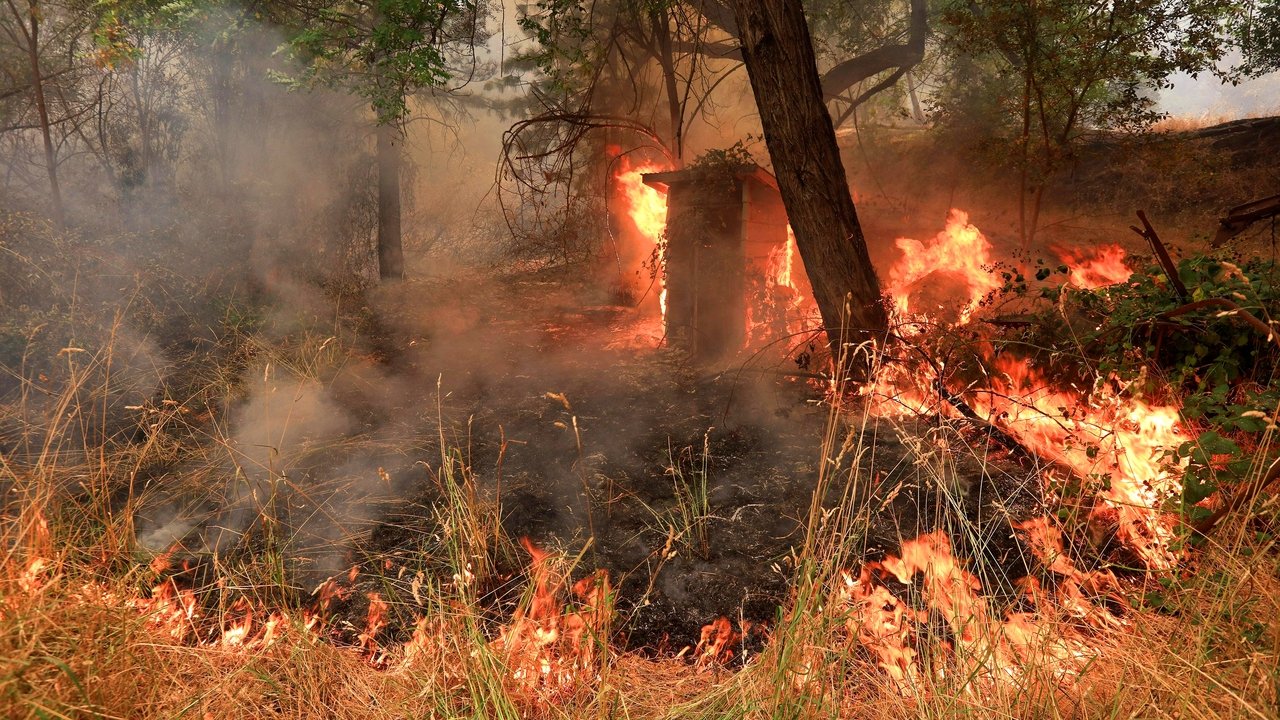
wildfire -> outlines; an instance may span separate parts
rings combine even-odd
[[[643,174],[660,172],[669,169],[650,162],[633,163],[629,155],[619,154],[616,160],[615,180],[617,195],[630,226],[624,233],[625,250],[619,253],[625,263],[633,266],[625,269],[640,274],[646,270],[659,284],[659,309],[664,318],[666,313],[666,291],[664,273],[665,263],[663,239],[667,213],[667,197],[663,192],[644,183]]]
[[[1174,564],[1172,523],[1159,508],[1181,491],[1180,469],[1164,460],[1168,452],[1190,439],[1180,422],[1177,407],[1152,405],[1133,397],[1121,397],[1104,386],[1086,396],[1052,389],[1052,384],[1023,361],[1002,356],[993,362],[1000,374],[993,379],[993,392],[975,402],[975,409],[983,406],[989,417],[999,417],[1001,423],[1034,452],[1070,467],[1081,478],[1106,476],[1101,495],[1106,505],[1094,508],[1094,520],[1104,525],[1103,513],[1113,514],[1119,537],[1153,569],[1167,569]]]
[[[172,575],[158,582],[146,596],[123,599],[122,603],[137,610],[158,633],[176,642],[215,647],[248,649],[269,647],[277,640],[285,626],[285,617],[281,612],[264,610],[243,596],[236,599],[230,605],[211,613],[202,608],[193,589],[184,586]],[[163,575],[172,571],[172,550],[158,556],[151,564],[152,570]],[[117,602],[116,595],[103,588],[86,585],[84,589],[102,601]],[[191,562],[184,560],[178,569],[185,573],[191,570]]]
[[[809,318],[817,311],[799,257],[795,236],[789,223],[786,227],[786,240],[770,250],[765,266],[759,267],[764,275],[764,293],[758,308],[748,307],[747,330],[748,343],[761,340],[767,341],[775,338],[778,331],[784,332],[789,336],[797,336],[807,328]]]
[[[347,624],[331,614],[331,603],[353,599],[359,568],[354,566],[349,573],[327,579],[313,591],[311,607],[302,614],[302,622],[290,623],[282,612],[268,612],[243,596],[223,608],[205,608],[195,592],[173,576],[166,577],[145,594],[130,598],[93,581],[71,588],[72,601],[136,610],[159,640],[189,646],[212,647],[249,653],[269,648],[290,631],[309,639],[332,638],[348,646],[373,667],[390,671],[408,670],[426,658],[442,666],[464,668],[458,657],[457,635],[469,636],[471,629],[447,626],[452,621],[437,614],[418,618],[410,638],[402,644],[382,644],[392,608],[377,591],[368,593],[363,626],[347,630]],[[566,579],[556,556],[522,539],[530,556],[530,595],[487,646],[501,661],[503,680],[524,700],[552,705],[570,695],[592,686],[598,678],[600,662],[607,650],[614,611],[612,589],[607,573],[600,570],[578,581],[566,591]],[[24,593],[34,596],[65,579],[49,572],[50,562],[37,558],[21,573]],[[170,552],[160,555],[152,566],[161,574],[190,571],[188,562],[174,567]],[[411,591],[417,599],[423,579],[419,574]],[[465,670],[450,676],[459,683],[466,681]],[[731,654],[733,650],[717,647],[711,652]],[[465,603],[464,592],[450,602]]]
[[[888,292],[898,313],[903,317],[929,315],[937,319],[944,305],[954,305],[956,295],[962,298],[954,320],[960,324],[967,323],[983,298],[1002,284],[990,271],[992,264],[990,243],[977,227],[970,223],[968,213],[953,208],[948,215],[944,229],[927,243],[908,238],[898,238],[895,243],[903,255],[889,270]],[[939,292],[947,293],[946,297],[938,296]]]
[[[1130,278],[1132,272],[1125,263],[1126,255],[1125,250],[1117,245],[1106,245],[1094,249],[1092,252],[1061,248],[1053,248],[1063,263],[1069,267],[1069,279],[1072,284],[1082,289],[1094,289],[1125,282]]]
[[[1115,525],[1117,536],[1154,570],[1173,567],[1173,521],[1160,509],[1181,491],[1180,467],[1165,460],[1169,452],[1191,438],[1181,424],[1177,407],[1149,403],[1119,394],[1106,383],[1087,393],[1059,389],[1022,359],[1006,356],[988,359],[995,369],[988,388],[970,388],[965,398],[974,411],[1006,431],[1035,454],[1066,467],[1080,479],[1094,479],[1102,503],[1094,507],[1090,520],[1100,527]],[[869,398],[871,412],[887,417],[917,414],[956,416],[956,411],[939,399],[932,370],[909,367],[901,363],[887,363],[860,392]],[[1065,481],[1048,471],[1046,481]]]
[[[571,688],[582,679],[579,674],[590,671],[595,647],[593,643],[605,629],[611,588],[606,574],[600,573],[585,578],[574,585],[573,592],[583,603],[583,611],[566,613],[560,597],[565,581],[554,565],[552,554],[537,547],[525,538],[520,542],[531,555],[532,594],[527,605],[517,610],[510,623],[502,628],[495,646],[505,657],[513,679],[530,689],[554,690]]]
[[[1020,580],[1024,612],[1004,611],[983,595],[981,582],[956,556],[946,532],[934,531],[903,542],[899,553],[842,574],[823,594],[840,613],[840,636],[864,649],[901,690],[938,668],[990,684],[1019,676],[1025,668],[1048,666],[1055,676],[1073,674],[1091,657],[1091,649],[1052,615],[1061,610],[1075,626],[1114,627],[1122,622],[1097,606],[1097,598],[1118,592],[1118,580],[1107,571],[1083,571],[1071,561],[1057,523],[1041,516],[1015,526],[1045,573]],[[1177,563],[1172,522],[1160,509],[1180,492],[1179,467],[1167,460],[1168,451],[1191,438],[1179,421],[1178,408],[1126,396],[1111,381],[1085,391],[1062,388],[1022,359],[993,353],[988,345],[982,353],[988,373],[984,387],[945,388],[942,366],[922,368],[901,361],[885,362],[862,389],[873,413],[883,416],[923,414],[959,417],[945,398],[962,395],[972,410],[1035,453],[1097,487],[1090,521],[1114,528],[1114,535],[1153,569],[1169,569]],[[558,556],[522,539],[529,556],[529,594],[509,620],[481,643],[497,659],[503,681],[523,696],[551,705],[598,682],[612,629],[613,591],[608,574],[600,570],[572,584]],[[1001,284],[992,273],[991,244],[962,210],[951,210],[944,230],[927,243],[901,237],[896,243],[904,256],[889,270],[888,292],[900,317],[930,320],[948,291],[958,298],[957,324],[969,323],[982,300]],[[158,556],[150,568],[160,579],[146,596],[120,600],[99,586],[83,593],[138,610],[158,635],[178,643],[246,650],[269,647],[290,629],[285,617],[242,596],[213,614],[176,578],[193,570],[187,563],[174,568],[173,551]],[[335,601],[362,600],[356,588],[359,567],[320,583],[296,630],[309,637],[338,637],[375,668],[408,668],[425,657],[444,664],[459,662],[444,618],[420,616],[407,643],[385,645],[391,607],[378,592],[367,593],[362,627],[350,628],[331,617]],[[655,164],[635,164],[622,155],[618,160],[617,188],[638,245],[633,259],[649,258],[661,286],[666,195],[643,183],[642,174],[663,170]],[[808,299],[794,235],[788,225],[786,241],[770,251],[765,286],[789,310],[799,310]],[[721,617],[705,626],[691,656],[699,669],[727,662],[744,651],[744,640],[759,629]],[[1089,256],[1058,252],[1071,267],[1071,283],[1086,289],[1127,280],[1123,249],[1110,245]],[[56,581],[37,557],[19,578],[21,591],[34,595]],[[475,603],[474,594],[463,597],[475,579],[468,569],[452,578],[456,604]],[[921,639],[936,632],[940,619],[946,640],[931,650]],[[665,316],[666,288],[661,288],[658,304]],[[423,581],[420,573],[411,590],[416,600]],[[944,653],[946,662],[935,664],[932,653]]]
[[[1067,467],[1081,479],[1106,476],[1100,495],[1104,502],[1093,510],[1097,524],[1115,523],[1119,537],[1154,570],[1173,566],[1172,529],[1159,508],[1180,491],[1179,470],[1163,460],[1169,451],[1190,438],[1180,426],[1178,408],[1148,404],[1139,399],[1119,396],[1104,384],[1088,392],[1057,389],[1052,381],[1031,369],[1027,361],[1007,355],[992,359],[989,345],[981,353],[996,370],[987,389],[970,389],[969,403],[980,415],[999,425],[1034,453]],[[983,297],[999,285],[991,270],[990,244],[963,211],[952,209],[945,229],[928,245],[904,238],[897,241],[905,256],[890,270],[889,292],[901,314],[933,320],[930,307],[918,308],[915,299],[941,278],[954,278],[950,289],[963,302],[956,322],[967,323]],[[932,368],[911,367],[902,363],[887,363],[861,391],[871,398],[871,411],[888,416],[911,413],[952,414],[947,403],[934,399],[939,381]],[[1085,289],[1125,281],[1131,272],[1124,264],[1124,250],[1116,246],[1105,246],[1090,254],[1056,250],[1071,269],[1071,282]]]
[[[1046,496],[1053,497],[1072,474],[1094,497],[1086,522],[1091,530],[1110,534],[1155,571],[1175,566],[1174,521],[1162,508],[1181,492],[1180,467],[1168,460],[1171,450],[1192,438],[1180,423],[1178,407],[1150,403],[1125,393],[1114,377],[1085,390],[1066,388],[1011,354],[996,356],[989,344],[975,347],[988,371],[982,385],[945,388],[940,368],[901,360],[885,362],[862,388],[871,412],[885,417],[909,414],[960,417],[959,411],[947,398],[959,397],[980,417],[1002,429],[1033,453],[1059,466],[1044,473]],[[1047,615],[1053,608],[1067,615],[1071,623],[1111,629],[1124,622],[1099,606],[1098,598],[1118,595],[1118,580],[1106,570],[1082,571],[1071,560],[1063,545],[1062,532],[1051,518],[1041,517],[1022,522],[1016,529],[1052,580],[1046,588],[1034,576],[1022,579],[1021,586],[1036,613],[1011,613],[1001,619],[981,594],[978,580],[955,559],[946,535],[938,531],[904,542],[900,556],[865,565],[857,575],[847,574],[838,599],[850,609],[849,635],[874,654],[880,667],[899,684],[916,679],[926,664],[916,638],[930,613],[947,620],[955,656],[971,663],[962,670],[976,677],[1008,677],[1034,658],[1058,672],[1069,672],[1091,653],[1066,627],[1048,624]],[[1000,284],[992,272],[991,245],[963,211],[952,210],[945,229],[928,244],[908,239],[897,240],[904,256],[890,269],[888,290],[900,318],[967,323],[983,298]],[[1089,289],[1126,281],[1131,273],[1119,246],[1105,246],[1091,253],[1056,252],[1069,267],[1071,283]],[[917,610],[887,589],[886,578],[918,588],[927,611]],[[933,315],[939,309],[958,302],[961,308],[953,319]]]
[[[770,262],[773,270],[772,278],[776,286],[789,289],[798,293],[799,289],[793,276],[794,270],[794,259],[797,252],[796,241],[792,228],[789,223],[786,228],[787,239],[785,243],[778,247],[771,253]]]
[[[700,638],[694,650],[694,655],[700,668],[715,663],[722,663],[730,661],[734,654],[734,649],[741,641],[744,635],[734,629],[731,621],[726,616],[720,616],[713,622],[704,626],[701,630]]]
[[[879,667],[905,692],[920,678],[925,665],[916,638],[927,628],[932,612],[947,622],[951,640],[939,649],[949,654],[960,676],[976,681],[994,682],[1018,677],[1024,667],[1040,667],[1048,660],[1055,675],[1075,672],[1091,654],[1084,645],[1049,627],[1047,619],[1031,612],[1011,613],[1003,619],[981,594],[981,583],[954,555],[946,533],[937,531],[903,542],[899,556],[887,556],[884,560],[865,564],[856,576],[846,572],[834,598],[838,606],[850,609],[845,625],[850,638],[876,655]],[[885,583],[890,578],[910,587],[917,587],[926,610],[917,610],[889,591]]]
[[[886,362],[877,367],[869,380],[858,389],[859,394],[868,399],[870,413],[882,417],[901,417],[913,415],[934,415],[947,413],[946,407],[938,401],[936,392],[932,390],[936,380],[931,371],[924,371],[901,362]]]

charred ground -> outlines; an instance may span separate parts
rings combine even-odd
[[[326,382],[334,413],[350,419],[341,441],[308,444],[288,463],[290,550],[302,604],[309,589],[358,565],[357,588],[407,598],[414,571],[434,563],[423,556],[424,538],[445,533],[432,509],[442,500],[441,453],[456,453],[474,475],[486,513],[499,515],[503,534],[578,555],[575,577],[607,569],[617,589],[617,640],[625,647],[670,654],[697,643],[701,627],[720,616],[767,627],[788,597],[788,562],[802,535],[817,477],[828,411],[819,405],[823,384],[790,376],[782,359],[764,367],[758,357],[718,369],[699,368],[646,332],[631,307],[585,305],[584,293],[539,272],[492,278],[408,283],[368,302],[398,308],[431,305],[430,321],[412,314],[358,312],[348,319],[359,327],[367,361],[341,368]],[[842,479],[826,503],[834,505],[842,482],[853,482],[869,520],[864,542],[866,562],[897,552],[900,541],[942,528],[964,555],[992,560],[981,566],[998,569],[982,582],[992,596],[1014,604],[1029,560],[1012,526],[1041,512],[1035,469],[1020,467],[978,430],[946,423],[888,421],[853,412],[835,421],[840,442],[852,433],[854,447],[826,470]],[[485,598],[496,618],[516,607],[529,558],[522,550],[494,546]],[[179,543],[208,550],[211,530],[235,528],[234,509],[208,502]],[[932,451],[941,441],[962,450],[952,458],[959,481],[940,481]],[[417,614],[409,601],[396,608],[402,623],[383,630],[388,638],[402,636]],[[359,596],[339,608],[356,628],[368,605]],[[369,506],[364,514],[333,522],[352,501]],[[241,529],[251,548],[255,529]]]

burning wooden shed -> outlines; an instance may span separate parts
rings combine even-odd
[[[688,350],[697,360],[711,362],[731,356],[746,347],[786,333],[807,287],[775,178],[759,165],[701,168],[643,174],[644,183],[667,193],[665,268],[665,329],[672,344]]]

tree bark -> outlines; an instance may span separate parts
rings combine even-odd
[[[401,228],[400,167],[403,138],[397,125],[389,123],[380,123],[377,128],[378,204],[378,223],[377,246],[380,279],[385,280],[403,280],[404,268]]]
[[[922,125],[926,123],[926,118],[923,112],[912,73],[908,71],[905,76],[907,83],[908,95],[912,110],[912,116],[915,121]]]
[[[825,106],[811,41],[800,0],[733,0],[743,53],[780,191],[835,357],[841,358],[840,343],[882,337],[888,327],[887,315],[841,161],[832,122]]]
[[[229,197],[233,182],[231,174],[232,162],[231,158],[233,91],[233,80],[232,76],[234,64],[233,48],[230,41],[222,40],[213,45],[209,72],[210,101],[214,142],[214,152],[219,172],[219,178],[224,194]]]
[[[51,125],[45,96],[39,56],[39,35],[41,14],[36,0],[29,0],[29,26],[25,31],[32,86],[42,134],[46,166],[55,225],[60,229],[65,226],[65,216],[57,170],[56,155],[52,138]]]

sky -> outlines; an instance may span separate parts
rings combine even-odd
[[[1161,93],[1159,99],[1161,108],[1176,117],[1205,118],[1226,120],[1246,117],[1280,115],[1280,72],[1272,74],[1234,86],[1222,83],[1210,75],[1202,75],[1196,79],[1181,73],[1173,78],[1174,87]]]

